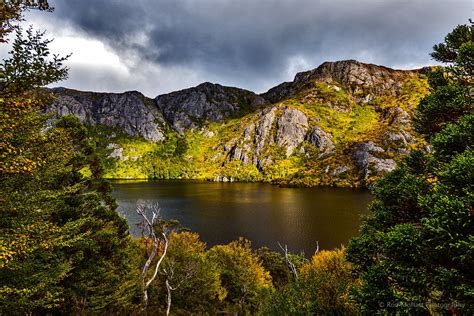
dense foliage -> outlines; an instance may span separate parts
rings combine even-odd
[[[298,279],[289,282],[279,289],[268,302],[264,310],[264,314],[269,315],[329,315],[333,314],[340,315],[350,315],[355,313],[355,308],[348,298],[350,287],[356,284],[356,278],[352,271],[352,266],[344,258],[345,249],[337,249],[332,251],[320,251],[313,255],[311,261],[303,263],[299,268]]]
[[[473,207],[474,160],[473,65],[474,25],[459,25],[445,38],[445,42],[435,46],[432,55],[435,60],[451,64],[446,68],[434,70],[428,77],[432,93],[420,102],[415,119],[415,125],[418,131],[423,134],[430,146],[429,152],[413,151],[398,168],[378,183],[375,189],[375,200],[371,207],[372,214],[362,227],[361,236],[353,239],[348,248],[348,259],[354,264],[362,279],[362,286],[354,291],[354,298],[363,313],[385,313],[389,312],[422,314],[451,312],[471,315],[474,311],[474,239],[473,230],[474,226]]]
[[[43,90],[43,86],[66,78],[67,70],[62,64],[65,58],[51,57],[42,33],[28,29],[25,36],[19,27],[8,23],[12,16],[21,20],[21,10],[27,8],[19,3],[10,5],[2,4],[2,20],[2,25],[17,30],[10,57],[0,65],[1,147],[1,172],[0,263],[0,314],[20,314],[55,312],[80,313],[85,311],[128,310],[136,303],[135,297],[140,290],[136,275],[138,265],[134,260],[132,242],[126,222],[115,211],[115,202],[110,195],[110,187],[101,180],[102,172],[98,158],[84,128],[75,117],[65,117],[52,126],[48,126],[46,117],[40,111],[52,100],[52,96]],[[80,174],[85,167],[90,171],[91,177],[85,178]]]
[[[295,264],[298,278],[294,277],[283,254],[266,248],[253,250],[249,241],[244,239],[237,240],[225,245],[219,245],[209,248],[199,240],[197,233],[183,232],[173,232],[170,236],[169,251],[165,259],[163,271],[154,283],[150,293],[150,302],[147,308],[149,312],[164,313],[167,294],[165,284],[167,278],[173,286],[171,314],[214,313],[219,313],[244,315],[251,314],[277,315],[282,314],[353,314],[355,310],[348,297],[349,288],[357,282],[351,266],[344,258],[344,249],[317,252],[309,262],[303,255],[289,255],[291,262]],[[142,240],[142,247],[146,247]]]
[[[100,126],[87,130],[76,117],[66,116],[52,124],[41,111],[54,97],[42,87],[67,77],[66,58],[50,55],[44,34],[29,29],[24,33],[17,25],[28,6],[21,1],[0,7],[0,43],[6,43],[8,34],[17,31],[10,57],[0,64],[1,204],[0,229],[0,314],[97,314],[164,313],[168,306],[174,314],[321,314],[421,314],[438,313],[473,314],[474,306],[473,172],[473,151],[474,119],[473,106],[474,24],[459,26],[446,36],[445,42],[435,46],[432,57],[451,66],[435,69],[427,78],[432,93],[422,99],[416,112],[414,126],[430,146],[427,150],[413,152],[402,161],[401,165],[376,185],[372,213],[363,226],[360,236],[352,240],[347,250],[317,251],[309,261],[303,254],[279,253],[266,248],[252,249],[250,241],[243,239],[207,248],[197,234],[185,231],[171,232],[152,248],[149,238],[131,239],[126,221],[115,212],[116,204],[110,193],[110,186],[102,180],[104,172],[101,156],[107,155],[103,145],[98,154],[95,145],[105,140]],[[271,148],[273,157],[280,157],[268,174],[262,175],[252,166],[244,166],[237,162],[211,170],[202,167],[212,148],[211,141],[197,132],[184,138],[170,133],[166,142],[155,144],[125,137],[117,131],[115,141],[125,148],[124,153],[140,155],[139,169],[134,169],[126,161],[107,162],[105,167],[119,174],[134,173],[158,178],[211,177],[218,172],[244,180],[269,180],[298,174],[301,166],[310,166],[315,174],[304,174],[313,181],[326,182],[316,175],[322,171],[302,156],[287,158],[275,148]],[[343,89],[335,90],[318,83],[314,91],[337,104],[353,107],[353,112],[338,112],[323,106],[315,99],[305,103],[295,99],[285,100],[286,105],[308,112],[313,111],[322,118],[320,122],[327,130],[334,129],[337,150],[344,150],[343,141],[353,142],[376,136],[381,137],[373,108],[353,104]],[[406,88],[396,100],[389,97],[371,100],[381,109],[392,107],[391,102],[408,107],[426,93],[424,81],[405,82]],[[143,267],[153,250],[159,255],[150,260],[153,267],[161,263],[149,289],[147,305],[142,304],[143,280],[149,277]],[[239,129],[239,120],[230,120],[222,127],[222,138],[232,138]],[[38,1],[39,9],[50,10],[47,1]]]

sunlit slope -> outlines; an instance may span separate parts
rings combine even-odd
[[[197,87],[158,97],[154,100],[141,97],[141,101],[123,101],[121,107],[132,107],[146,117],[148,135],[154,135],[154,140],[140,133],[139,117],[132,120],[101,120],[99,114],[95,121],[84,119],[106,163],[107,177],[114,178],[204,179],[220,181],[267,181],[290,185],[306,185],[366,186],[395,166],[398,161],[409,149],[424,146],[413,130],[411,120],[415,106],[422,97],[428,93],[427,83],[422,71],[402,71],[351,61],[326,63],[311,71],[298,74],[294,81],[280,85],[261,95],[244,90],[206,83]],[[94,96],[98,110],[105,106],[116,108],[117,103],[100,101],[104,94]],[[57,114],[65,97],[74,98],[74,94],[63,91],[55,106]],[[151,133],[150,119],[155,121],[157,132]]]

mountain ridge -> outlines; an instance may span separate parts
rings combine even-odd
[[[397,82],[400,78],[413,76],[414,74],[422,72],[423,68],[420,69],[406,70],[393,69],[385,66],[359,62],[355,60],[344,60],[340,61],[332,62],[327,61],[323,63],[318,67],[311,70],[300,72],[296,74],[293,81],[282,83],[270,89],[261,95],[272,102],[276,102],[282,99],[281,93],[293,94],[304,88],[304,84],[310,81],[335,81],[345,85],[352,86],[354,83],[354,88],[359,88],[363,86],[376,86],[383,81],[379,78],[387,78],[393,82]],[[386,90],[394,89],[393,85],[384,85],[382,88]],[[353,94],[360,90],[353,90]],[[398,77],[398,80],[394,80],[394,77]]]
[[[335,62],[325,62],[315,69],[296,74],[293,81],[280,84],[261,94],[243,89],[206,82],[197,86],[161,95],[151,99],[136,91],[129,91],[121,94],[85,92],[63,88],[52,89],[58,98],[47,110],[58,117],[65,114],[78,115],[81,121],[95,130],[92,134],[109,164],[109,177],[193,178],[220,180],[268,181],[296,185],[325,185],[366,186],[386,171],[393,169],[399,157],[407,152],[410,147],[423,145],[411,127],[410,118],[419,99],[428,93],[423,69],[407,70],[395,70],[387,67],[347,60]],[[110,137],[120,131],[125,131],[120,137]],[[174,164],[176,168],[165,165]],[[162,152],[174,152],[166,155]],[[125,140],[128,136],[134,139]]]

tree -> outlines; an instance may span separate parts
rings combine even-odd
[[[257,249],[256,253],[260,259],[265,270],[269,272],[271,276],[273,285],[277,290],[285,286],[295,279],[294,273],[289,267],[288,260],[295,266],[298,271],[301,267],[307,260],[304,255],[304,252],[297,255],[289,253],[283,254],[271,250],[267,247],[263,247],[258,249]]]
[[[171,307],[171,296],[173,292],[173,310],[179,313],[216,313],[221,302],[226,296],[226,291],[221,285],[219,267],[208,259],[205,252],[206,246],[199,238],[198,234],[184,231],[177,233],[175,232],[170,235],[170,246],[168,255],[165,259],[163,267],[163,279],[167,289],[166,297],[168,314]]]
[[[55,9],[49,5],[48,0],[29,1],[27,0],[19,0],[15,1],[10,1],[6,3],[3,0],[0,6],[0,43],[6,43],[7,41],[6,36],[14,30],[19,28],[16,22],[23,20],[22,13],[24,10],[33,9],[37,9],[51,12]]]
[[[142,272],[143,296],[143,303],[146,307],[148,303],[148,289],[157,276],[164,259],[167,254],[169,243],[168,236],[175,225],[175,223],[170,223],[163,220],[160,216],[160,210],[158,204],[147,203],[140,199],[137,203],[137,212],[143,219],[144,232],[142,237],[146,246],[148,243],[148,239],[151,239],[152,245],[152,249],[143,267]],[[149,270],[153,263],[154,267],[151,276],[149,276]],[[155,263],[153,262],[160,251],[160,254]]]
[[[237,307],[236,313],[238,311],[249,313],[253,313],[259,309],[273,290],[270,274],[264,270],[258,257],[251,249],[249,240],[239,239],[238,241],[234,241],[226,245],[218,245],[211,248],[207,254],[210,261],[215,263],[219,270],[222,285],[227,291],[225,302],[229,308],[233,310]]]
[[[348,298],[349,290],[356,282],[352,269],[352,265],[345,260],[344,255],[344,248],[330,251],[325,250],[315,253],[309,262],[304,263],[298,270],[299,277],[291,281],[274,293],[272,297],[263,311],[263,314],[268,315],[284,314],[285,315],[348,315],[355,314],[354,306]]]
[[[473,89],[473,59],[474,27],[471,20],[469,25],[460,25],[447,35],[444,42],[434,46],[432,56],[437,61],[448,63],[448,67],[435,69],[429,75],[431,94],[422,100],[418,107],[414,121],[416,128],[430,144],[430,152],[414,151],[398,167],[375,185],[375,199],[371,206],[371,214],[362,226],[360,236],[352,239],[347,250],[348,259],[360,274],[362,285],[354,290],[353,297],[363,313],[446,313],[449,309],[452,313],[472,314],[474,310],[474,246],[473,229],[474,225],[473,202],[474,165],[473,144],[474,126]]]
[[[21,20],[21,12],[27,8],[28,2],[16,2],[12,4],[2,4],[1,11],[11,13],[1,17],[2,36],[16,28],[17,34],[10,57],[0,65],[0,132],[2,136],[0,170],[2,174],[0,181],[2,192],[0,202],[2,206],[0,221],[0,312],[7,314],[76,313],[132,310],[136,305],[141,286],[137,281],[137,255],[132,245],[126,221],[115,212],[116,203],[110,194],[111,187],[101,179],[102,171],[100,160],[97,156],[84,128],[76,117],[64,117],[52,126],[47,125],[47,116],[41,114],[42,108],[52,101],[52,96],[43,86],[65,78],[68,70],[61,64],[66,58],[51,57],[47,48],[49,41],[43,39],[44,34],[27,30],[26,38],[10,19]],[[89,170],[91,177],[83,177],[84,170]]]

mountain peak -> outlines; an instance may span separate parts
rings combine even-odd
[[[251,91],[233,87],[223,86],[219,84],[204,82],[195,87],[185,89],[158,96],[155,99],[156,105],[171,124],[172,128],[182,135],[186,130],[199,128],[204,124],[208,122],[224,122],[226,118],[235,117],[239,117],[255,110],[266,103],[265,99]]]
[[[286,82],[275,87],[261,95],[272,102],[276,102],[301,91],[307,88],[313,82],[331,82],[340,84],[346,87],[353,93],[355,93],[363,88],[371,87],[375,94],[379,94],[383,91],[387,90],[397,93],[405,79],[415,76],[420,70],[398,70],[379,65],[363,63],[356,60],[344,60],[332,62],[328,61],[313,70],[297,73],[292,82]]]

